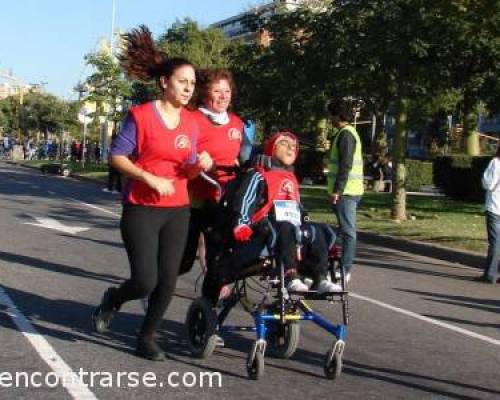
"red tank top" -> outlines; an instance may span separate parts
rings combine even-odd
[[[197,142],[197,153],[204,151],[208,152],[214,161],[216,169],[209,174],[214,178],[224,187],[229,181],[235,177],[235,171],[231,170],[235,167],[235,161],[238,157],[243,137],[243,129],[244,125],[240,118],[234,114],[229,114],[229,123],[225,125],[216,125],[211,122],[208,117],[198,110],[194,112],[199,129],[199,134]],[[201,178],[197,178],[189,182],[189,193],[193,200],[216,200],[217,190],[210,184]]]
[[[198,128],[192,113],[182,108],[178,126],[174,129],[167,128],[153,102],[131,108],[130,113],[136,123],[137,131],[137,156],[134,162],[137,166],[157,176],[173,179],[175,193],[170,196],[161,196],[154,190],[141,181],[130,180],[126,203],[158,207],[180,207],[189,205],[189,199],[187,189],[187,180],[184,167],[189,161],[193,161],[195,146],[195,142],[198,132]]]
[[[263,177],[266,183],[267,192],[266,197],[266,203],[258,210],[254,214],[251,219],[252,223],[256,223],[268,215],[274,205],[274,200],[291,200],[300,202],[299,184],[294,173],[283,169],[273,169],[265,171],[263,168],[257,168],[257,170]]]

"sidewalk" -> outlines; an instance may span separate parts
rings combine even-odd
[[[360,241],[370,244],[394,249],[450,262],[458,263],[464,265],[476,268],[483,268],[485,260],[485,255],[476,252],[454,249],[438,245],[402,238],[365,231],[358,231],[358,237]],[[87,177],[72,173],[70,177],[82,181],[90,182],[103,185],[103,182],[97,179]],[[6,161],[7,163],[33,169],[39,169],[38,167],[30,166],[14,161]],[[307,187],[313,187],[308,184]]]

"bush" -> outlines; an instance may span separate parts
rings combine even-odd
[[[411,159],[407,159],[405,164],[407,172],[407,177],[406,186],[407,190],[412,191],[419,191],[422,186],[429,185],[433,185],[433,163],[428,161],[423,161]]]
[[[452,156],[447,156],[437,157],[434,162],[434,184],[443,190],[447,196],[460,200],[479,202],[484,202],[484,191],[481,185],[481,180],[483,173],[492,157],[490,156],[473,157],[466,155],[456,155]]]

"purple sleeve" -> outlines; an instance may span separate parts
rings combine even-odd
[[[110,155],[114,156],[117,155],[122,155],[129,156],[129,155],[137,152],[137,131],[136,124],[132,116],[129,114],[125,120],[120,132],[112,142],[111,146]]]

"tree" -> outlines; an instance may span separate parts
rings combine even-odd
[[[214,28],[200,29],[196,22],[188,18],[181,21],[177,21],[163,34],[158,38],[158,45],[169,57],[182,57],[186,58],[195,65],[200,68],[212,68],[217,67],[222,68],[228,66],[230,62],[227,55],[227,51],[230,45],[230,41],[224,35],[220,29]]]
[[[71,110],[74,109],[74,103],[63,101],[50,94],[33,92],[25,95],[23,105],[19,106],[17,98],[13,97],[9,97],[0,101],[0,124],[3,128],[4,132],[11,132],[19,129],[24,137],[28,137],[34,134],[42,133],[45,139],[51,134],[57,134],[63,130],[74,130],[76,125],[76,111],[72,114]]]
[[[455,30],[448,20],[449,14],[456,14],[459,7],[457,2],[429,0],[376,0],[369,2],[357,0],[347,2],[337,2],[328,13],[329,18],[338,22],[341,26],[343,38],[337,37],[339,42],[323,41],[325,55],[342,49],[342,63],[346,68],[337,70],[345,85],[344,89],[354,93],[385,110],[392,104],[396,121],[396,133],[394,151],[394,162],[395,166],[392,215],[394,220],[406,220],[406,193],[405,189],[406,175],[405,167],[408,113],[413,103],[431,101],[437,94],[453,87],[453,61],[456,56],[453,45]]]
[[[454,56],[450,66],[452,73],[453,87],[462,92],[462,99],[459,105],[462,117],[462,123],[466,144],[467,153],[471,155],[478,155],[480,151],[479,146],[479,137],[475,131],[478,119],[477,111],[480,101],[486,101],[491,111],[499,111],[500,67],[499,61],[500,57],[500,3],[495,0],[472,1],[468,0],[454,0],[446,20],[451,33],[450,50]]]
[[[84,57],[87,64],[93,67],[93,72],[85,81],[90,89],[87,100],[96,103],[96,108],[95,117],[104,116],[114,123],[114,129],[116,129],[117,123],[122,120],[126,111],[125,102],[132,95],[132,84],[126,79],[120,66],[116,58],[108,50],[104,49],[98,52],[89,54]],[[96,124],[98,118],[95,118]]]

